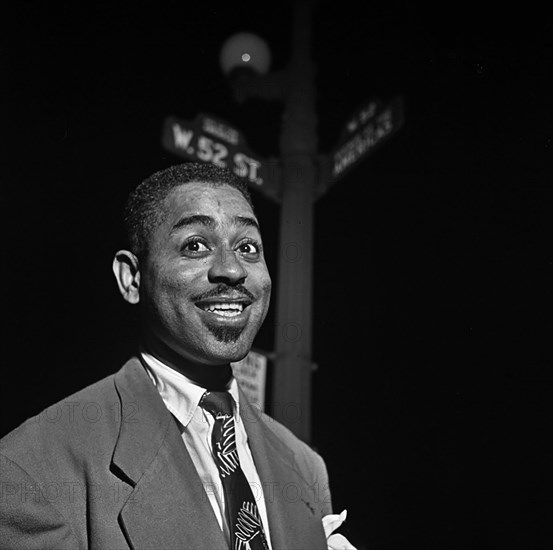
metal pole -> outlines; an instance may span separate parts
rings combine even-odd
[[[317,144],[315,103],[314,70],[310,52],[311,36],[311,2],[295,2],[294,9],[292,56],[290,67],[290,79],[285,99],[280,146],[282,169],[282,196],[280,216],[279,266],[277,284],[277,302],[275,338],[275,354],[273,384],[273,416],[291,429],[298,437],[307,442],[311,440],[312,299],[313,261],[312,257],[314,192],[317,174],[316,160]]]

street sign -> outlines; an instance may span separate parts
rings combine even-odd
[[[171,116],[166,118],[163,125],[162,142],[165,149],[190,161],[198,161],[209,162],[222,167],[229,168],[237,175],[246,179],[251,186],[258,189],[275,200],[278,195],[279,180],[277,163],[258,157],[251,152],[240,132],[225,122],[210,115],[200,114],[192,121],[183,120]]]
[[[330,158],[330,179],[334,182],[341,178],[378,146],[387,140],[400,129],[403,123],[403,101],[399,96],[386,105],[382,105],[379,100],[371,100],[358,109],[347,120],[342,131],[341,137]]]
[[[265,391],[267,372],[267,355],[253,350],[250,350],[247,356],[240,361],[231,363],[234,375],[237,379],[249,402],[257,407],[263,412],[265,409]]]

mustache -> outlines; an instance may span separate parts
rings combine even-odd
[[[246,297],[252,301],[256,299],[254,296],[243,284],[231,285],[220,283],[217,286],[201,294],[192,297],[192,301],[200,301],[221,296],[227,297],[231,296],[234,298]]]

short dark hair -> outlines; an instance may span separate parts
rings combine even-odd
[[[253,204],[246,181],[229,170],[210,163],[200,163],[188,162],[168,167],[153,174],[143,181],[130,193],[124,206],[124,226],[130,250],[139,258],[144,256],[148,250],[148,244],[151,233],[161,221],[164,201],[172,189],[183,184],[194,182],[205,183],[215,187],[227,185],[237,189],[244,197],[250,206],[254,210]]]

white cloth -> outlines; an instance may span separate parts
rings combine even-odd
[[[324,517],[322,521],[323,522],[323,526],[327,540],[328,550],[357,550],[343,535],[337,533],[333,533],[345,520],[347,516],[347,510],[343,510],[340,514],[331,514]]]

